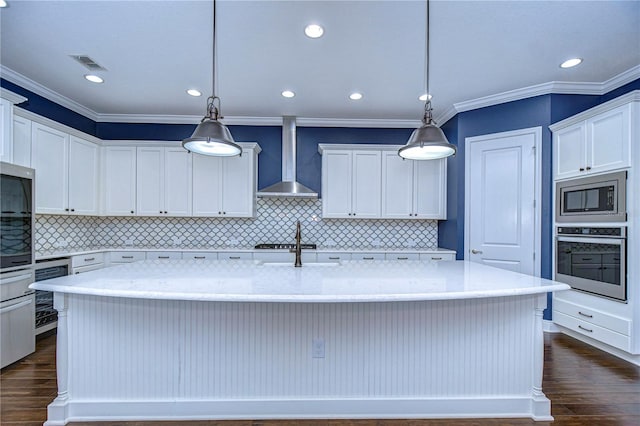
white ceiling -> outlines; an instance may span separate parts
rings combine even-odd
[[[286,115],[319,119],[413,121],[421,118],[424,105],[417,98],[424,90],[425,1],[238,1],[222,0],[218,2],[218,90],[224,115],[230,118],[276,118]],[[32,1],[8,0],[10,6],[0,11],[1,46],[0,59],[4,79],[56,93],[69,106],[102,121],[136,120],[132,115],[178,122],[203,116],[207,97],[211,92],[211,60],[212,2],[206,1]],[[458,103],[550,82],[572,82],[603,83],[631,69],[640,70],[640,1],[506,1],[432,1],[431,6],[431,84],[435,117],[442,117]],[[105,68],[103,84],[92,84],[82,78],[88,71],[68,56],[85,53]],[[324,25],[325,36],[315,41],[304,36],[303,27],[312,22]],[[574,69],[559,69],[560,61],[577,56],[585,61]],[[185,94],[186,88],[199,88],[205,95],[197,99]],[[358,102],[347,99],[351,91],[361,91],[365,97]],[[296,91],[297,97],[285,100],[280,94],[285,89]]]

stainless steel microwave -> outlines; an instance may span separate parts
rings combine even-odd
[[[577,222],[625,222],[627,218],[626,209],[626,189],[627,171],[619,172],[561,181],[556,183],[556,222],[566,223]]]

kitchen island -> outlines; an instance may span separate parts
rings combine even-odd
[[[568,285],[468,262],[366,261],[333,264],[309,263],[298,269],[289,264],[248,261],[182,261],[144,261],[32,284],[32,288],[55,292],[55,306],[59,313],[57,357],[58,397],[49,405],[47,425],[61,425],[73,421],[329,418],[440,418],[463,417],[530,417],[537,420],[551,420],[550,403],[541,390],[543,357],[542,312],[546,305],[546,292],[568,290]]]

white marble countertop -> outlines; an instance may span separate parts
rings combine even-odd
[[[297,303],[376,302],[464,299],[526,295],[570,289],[568,285],[532,276],[512,272],[466,261],[445,261],[435,262],[413,261],[351,261],[334,264],[309,263],[295,269],[290,263],[269,265],[256,261],[158,260],[147,260],[34,283],[30,288],[58,292],[116,297],[181,300],[244,302],[293,302]]]

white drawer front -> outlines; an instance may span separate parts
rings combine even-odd
[[[102,263],[104,262],[104,253],[92,253],[90,254],[73,256],[71,259],[71,264],[72,268],[80,267]]]
[[[630,352],[630,337],[599,326],[590,322],[584,321],[572,316],[563,313],[554,309],[553,312],[553,321],[557,324],[594,339],[625,351]]]
[[[420,256],[420,260],[427,261],[451,261],[455,260],[455,255],[451,253],[421,253]]]
[[[249,252],[219,252],[218,255],[218,259],[221,260],[252,260],[253,258],[253,253]]]
[[[72,274],[76,275],[79,274],[95,270],[102,269],[104,266],[104,264],[97,264],[93,265],[90,265],[72,268]]]
[[[295,253],[284,252],[280,251],[276,252],[262,251],[258,251],[253,253],[253,259],[265,262],[290,262],[293,264],[295,261]],[[301,261],[304,263],[311,263],[316,262],[316,253],[314,252],[303,251],[301,257]]]
[[[362,253],[352,253],[351,256],[351,260],[384,260],[385,258],[385,254],[383,253],[364,253],[360,252]]]
[[[182,254],[182,258],[184,259],[203,260],[217,260],[218,256],[217,252],[183,252]]]
[[[421,256],[417,253],[386,253],[385,255],[385,259],[388,260],[400,260],[398,261],[407,260],[419,260]]]
[[[146,259],[153,260],[169,260],[182,259],[182,252],[147,252],[146,257]]]
[[[122,252],[111,252],[110,259],[111,263],[129,263],[139,261],[147,259],[146,258],[145,252],[131,252],[126,251]]]
[[[630,335],[631,322],[629,320],[611,315],[600,311],[586,308],[582,306],[565,301],[564,300],[554,299],[553,304],[553,310],[576,318],[582,321],[588,322],[603,328],[608,329],[620,334],[628,336]]]
[[[325,263],[326,262],[338,262],[352,259],[350,253],[334,252],[325,252],[323,253],[317,253],[317,261]]]

